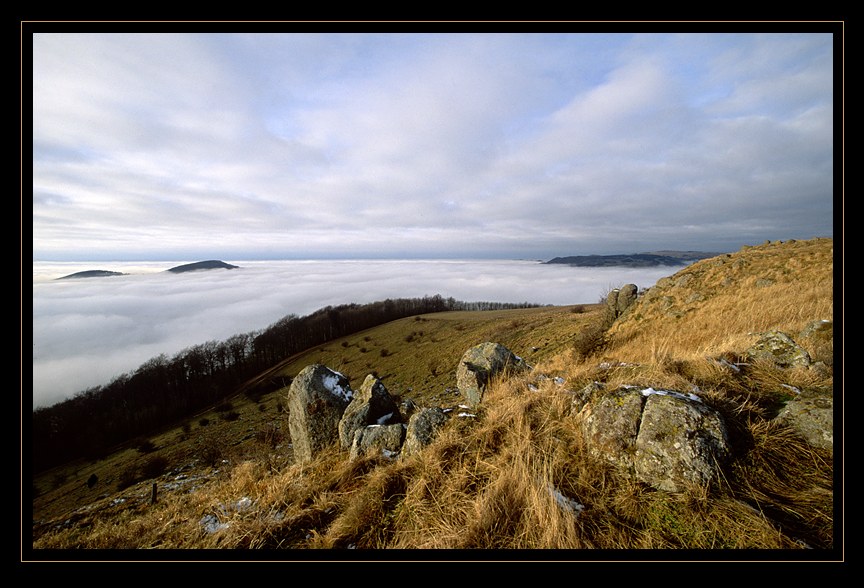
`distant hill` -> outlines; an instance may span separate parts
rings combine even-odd
[[[203,261],[186,264],[174,267],[167,270],[167,271],[175,273],[181,273],[191,271],[218,269],[234,269],[240,267],[238,266],[232,265],[219,260],[206,260],[208,261]]]
[[[87,270],[63,276],[56,279],[72,279],[85,278],[104,277],[126,275],[125,273],[103,270]]]
[[[714,257],[721,254],[716,252],[684,251],[665,250],[659,251],[629,254],[569,256],[554,258],[544,263],[551,264],[563,264],[582,267],[598,267],[617,266],[640,267],[670,266],[685,265],[693,261]]]

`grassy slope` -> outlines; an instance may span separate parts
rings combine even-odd
[[[228,422],[212,411],[151,439],[157,448],[147,455],[130,448],[95,463],[79,463],[34,481],[40,493],[34,502],[34,547],[231,547],[510,548],[784,548],[833,546],[833,471],[831,455],[815,450],[770,418],[785,384],[832,391],[833,341],[823,338],[800,341],[814,357],[828,363],[829,374],[758,366],[745,376],[726,372],[708,358],[742,353],[757,332],[776,327],[795,335],[813,320],[833,319],[833,243],[830,239],[759,246],[696,263],[657,285],[602,340],[592,336],[602,319],[602,308],[589,305],[583,314],[559,307],[482,313],[445,313],[398,321],[310,350],[280,365],[267,378],[288,378],[310,363],[321,362],[348,375],[355,386],[374,370],[393,393],[425,405],[453,406],[460,398],[446,389],[455,387],[455,364],[466,348],[486,340],[498,341],[537,366],[537,372],[566,377],[567,387],[522,378],[501,382],[489,391],[476,419],[453,419],[434,444],[413,460],[391,462],[378,458],[351,461],[335,450],[304,466],[292,464],[279,391],[254,401],[241,394],[231,402],[239,418]],[[739,454],[718,486],[674,496],[644,488],[585,455],[570,415],[568,390],[595,380],[683,388],[696,385],[730,425]],[[143,471],[154,458],[164,460],[166,473],[116,491],[122,472]],[[555,501],[553,489],[584,505],[578,518]],[[228,526],[214,534],[201,529],[207,517]],[[150,505],[150,488],[155,479],[161,488],[158,503]],[[602,362],[628,362],[624,369],[600,369]],[[84,482],[94,472],[100,480],[91,490]]]
[[[574,307],[552,307],[478,312],[463,311],[432,314],[399,320],[319,346],[291,357],[253,381],[287,382],[308,364],[321,363],[346,375],[357,388],[368,373],[375,372],[385,383],[391,394],[413,399],[420,406],[455,405],[460,398],[450,390],[455,389],[455,367],[465,348],[489,340],[499,341],[531,363],[546,359],[566,349],[568,338],[574,329],[591,318],[590,312],[582,313],[573,310],[597,310],[598,305],[588,305]],[[106,493],[111,500],[124,472],[143,468],[155,457],[164,457],[169,471],[193,462],[212,462],[217,470],[223,454],[236,456],[260,451],[262,441],[266,445],[282,437],[279,433],[285,424],[282,392],[276,390],[255,400],[242,393],[231,399],[229,411],[211,410],[197,414],[190,420],[149,438],[156,447],[155,451],[143,453],[133,445],[123,448],[101,460],[92,462],[79,461],[47,472],[35,479],[34,520],[50,519],[84,507]],[[290,450],[282,446],[280,457],[272,460],[281,466],[290,461]],[[94,473],[100,481],[94,488],[87,488],[86,480]],[[229,422],[223,417],[232,411],[240,414],[238,419]],[[146,493],[148,488],[139,484],[137,490]]]

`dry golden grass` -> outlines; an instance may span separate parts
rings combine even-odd
[[[431,358],[455,371],[455,359],[470,345],[499,335],[518,348],[545,336],[548,353],[538,355],[534,372],[495,381],[472,416],[453,416],[433,443],[405,461],[381,457],[352,460],[335,445],[307,464],[292,464],[285,445],[262,434],[257,444],[231,442],[228,435],[197,486],[162,493],[155,504],[149,502],[150,479],[34,526],[34,548],[176,549],[477,550],[553,550],[566,560],[575,550],[694,549],[767,549],[834,548],[833,462],[830,454],[815,448],[772,418],[791,393],[788,387],[833,389],[833,337],[823,334],[800,340],[814,356],[828,362],[828,370],[782,369],[760,360],[739,372],[715,358],[739,356],[752,343],[752,333],[776,328],[796,335],[813,320],[833,319],[831,240],[750,247],[727,258],[696,263],[659,285],[606,333],[602,309],[594,306],[585,314],[539,309],[524,315],[507,314],[487,323],[456,314],[427,317],[420,336],[418,324],[402,323],[354,337],[348,347],[363,341],[393,350],[384,369],[395,383],[399,367]],[[727,423],[734,458],[712,484],[672,495],[640,484],[586,451],[572,404],[573,392],[594,381],[612,386],[634,384],[697,392]],[[426,360],[399,389],[418,388],[422,402],[431,405],[448,380],[436,381]],[[283,413],[263,412],[238,404],[244,421],[287,431]],[[326,350],[345,351],[338,342],[313,351],[301,360],[327,359]],[[348,354],[342,370],[361,360]],[[160,487],[169,484],[172,473],[159,477]],[[155,443],[164,449],[177,433]],[[431,355],[433,341],[445,350]],[[205,442],[220,443],[218,434]]]

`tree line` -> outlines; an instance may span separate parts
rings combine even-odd
[[[437,295],[432,297],[389,299],[366,304],[349,304],[325,307],[306,316],[288,315],[262,330],[234,335],[223,341],[210,341],[189,347],[169,358],[164,354],[151,358],[133,371],[120,375],[107,384],[90,388],[50,407],[41,407],[33,411],[32,449],[34,473],[80,458],[99,458],[117,446],[158,430],[219,403],[236,392],[243,383],[290,356],[329,341],[402,318],[429,313],[459,310],[495,310],[538,306],[530,303],[463,302]],[[263,393],[268,390],[252,388],[250,394]]]

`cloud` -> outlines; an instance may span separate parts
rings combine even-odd
[[[33,255],[40,259],[181,257],[245,255],[260,247],[260,256],[384,255],[463,256],[473,253],[534,256],[672,247],[687,242],[735,248],[754,238],[809,238],[833,229],[833,58],[831,34],[110,34],[39,33],[33,36]]]
[[[624,268],[583,269],[525,261],[464,261],[460,260],[366,261],[261,261],[233,262],[240,269],[176,274],[163,272],[177,263],[36,264],[33,287],[33,406],[48,405],[93,386],[106,384],[119,375],[131,372],[149,359],[163,353],[170,357],[190,346],[262,329],[290,314],[302,316],[329,305],[372,302],[392,298],[440,295],[466,301],[529,302],[543,304],[596,303],[609,288],[631,282],[645,288],[671,272],[669,268],[628,269]],[[55,281],[57,277],[88,269],[105,269],[124,272],[127,276]]]

